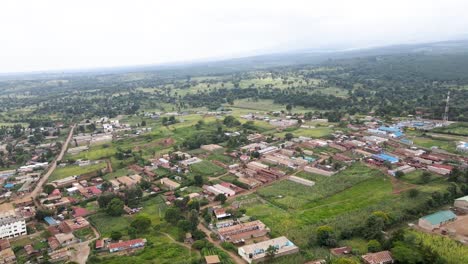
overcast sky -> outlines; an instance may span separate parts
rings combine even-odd
[[[282,1],[268,0],[193,0],[179,1],[175,0],[157,1],[130,0],[126,1],[114,0],[0,0],[0,72],[35,71],[165,63],[211,58],[226,58],[273,52],[320,48],[325,49],[352,48],[464,38],[468,30],[468,0],[391,0],[387,1],[369,0],[286,0]]]

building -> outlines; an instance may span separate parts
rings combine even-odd
[[[454,203],[454,207],[459,210],[464,211],[462,212],[468,213],[468,196],[464,196],[457,199],[455,199]]]
[[[382,251],[380,252],[373,253],[369,253],[367,254],[362,256],[363,261],[367,264],[389,264],[394,263],[394,259],[393,259],[391,254],[390,251]]]
[[[216,151],[217,150],[222,149],[222,147],[216,144],[209,144],[207,145],[202,145],[200,148],[204,150],[212,152],[212,151]]]
[[[468,152],[468,142],[460,142],[457,146],[457,151],[464,152]]]
[[[58,233],[60,234],[56,234],[55,237],[60,244],[62,246],[66,246],[72,244],[75,240],[75,235],[74,237],[73,233],[66,233],[68,234],[62,233]]]
[[[442,175],[448,175],[453,169],[453,167],[449,165],[439,164],[434,164],[427,166],[427,169],[432,172]]]
[[[132,239],[134,240],[122,241],[124,242],[113,243],[109,244],[108,249],[109,247],[109,252],[113,253],[114,252],[129,250],[139,248],[145,247],[146,239]]]
[[[180,187],[180,184],[168,178],[162,178],[160,181],[161,184],[168,188],[170,189],[168,190],[172,190],[176,189]]]
[[[333,254],[335,256],[340,256],[350,254],[352,253],[352,248],[350,247],[346,247],[347,246],[343,247],[335,248],[330,249],[331,254]]]
[[[218,255],[211,255],[209,256],[205,256],[205,260],[206,264],[217,264],[221,263],[220,259],[219,259]]]
[[[405,174],[409,173],[415,170],[415,168],[408,165],[404,165],[402,166],[401,166],[397,168],[392,170],[388,170],[389,174],[392,174],[390,175],[395,176],[396,172],[399,171],[403,172]]]
[[[265,259],[268,247],[271,246],[275,247],[277,250],[275,254],[275,257],[287,255],[292,254],[299,252],[299,248],[290,241],[285,236],[280,237],[241,247],[238,248],[238,253],[243,259],[249,263],[256,263],[261,261]]]
[[[392,164],[396,163],[400,160],[398,158],[384,153],[379,153],[381,154],[376,154],[372,155],[372,158],[378,160],[382,162],[388,162]]]
[[[26,222],[24,218],[16,216],[9,216],[1,218],[0,219],[0,239],[7,238],[11,238],[20,236],[28,234],[27,233],[26,226]]]
[[[264,236],[270,231],[263,222],[258,220],[249,222],[245,223],[242,223],[218,229],[218,233],[221,240],[228,241],[239,241],[239,240],[252,238]]]
[[[16,257],[12,249],[10,248],[5,248],[7,249],[0,250],[0,264],[10,264],[16,263]]]
[[[449,210],[444,210],[446,211],[440,211],[436,213],[429,215],[423,217],[419,219],[418,225],[422,228],[431,231],[435,229],[440,228],[443,224],[456,220],[456,216],[453,212]]]

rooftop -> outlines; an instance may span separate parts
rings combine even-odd
[[[454,219],[456,219],[456,215],[451,211],[450,210],[446,210],[444,211],[440,211],[436,213],[432,214],[422,217],[422,219],[424,219],[434,225],[438,224]]]

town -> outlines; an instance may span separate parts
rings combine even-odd
[[[120,256],[138,256],[164,259],[163,251],[190,250],[185,257],[179,254],[177,258],[185,258],[202,263],[254,263],[276,259],[291,263],[327,263],[327,259],[348,259],[370,264],[394,263],[405,248],[388,248],[381,242],[391,238],[384,230],[395,222],[407,222],[408,235],[415,231],[421,237],[436,235],[464,244],[468,243],[468,196],[467,179],[468,147],[465,141],[456,141],[457,148],[449,151],[436,145],[419,144],[422,131],[457,126],[455,122],[428,120],[413,116],[383,120],[374,116],[345,116],[337,123],[298,112],[280,111],[252,112],[224,110],[216,112],[170,112],[146,113],[118,118],[103,117],[85,120],[74,124],[38,128],[62,136],[46,137],[39,142],[19,141],[8,137],[1,140],[10,155],[24,151],[30,159],[20,166],[10,163],[11,169],[0,171],[1,190],[0,263],[48,261],[54,263],[73,261],[79,263],[92,263]],[[200,131],[217,135],[198,138],[188,131]],[[299,252],[313,244],[308,257]],[[373,226],[361,233],[359,224]],[[354,211],[357,218],[346,214]],[[348,223],[339,226],[340,220]]]

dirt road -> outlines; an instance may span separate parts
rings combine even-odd
[[[207,236],[207,240],[212,243],[217,247],[225,252],[230,255],[230,256],[234,261],[234,262],[238,264],[242,264],[246,263],[241,257],[231,251],[225,250],[220,246],[220,241],[216,241],[211,238],[210,235],[211,231],[204,226],[204,225],[200,223],[198,226],[198,229],[204,232]]]

